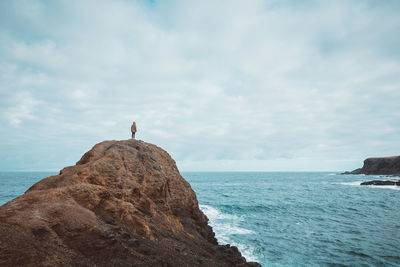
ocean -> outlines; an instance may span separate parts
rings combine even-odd
[[[189,181],[197,195],[201,209],[207,215],[214,230],[219,243],[236,245],[248,261],[256,261],[265,266],[400,266],[400,188],[393,186],[360,186],[359,182],[384,178],[375,176],[353,175],[338,175],[334,173],[313,172],[309,173],[259,172],[183,172],[182,176]],[[0,177],[0,205],[24,193],[31,185],[45,177],[55,174],[46,172],[1,172]]]

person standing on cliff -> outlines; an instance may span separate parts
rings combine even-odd
[[[136,123],[134,122],[133,121],[131,128],[132,135],[132,139],[135,139],[135,134],[137,131],[136,127]]]

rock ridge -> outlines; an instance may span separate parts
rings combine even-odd
[[[236,247],[228,245],[218,245],[206,216],[200,211],[196,195],[189,183],[182,178],[174,161],[166,151],[152,144],[137,140],[131,139],[120,141],[105,141],[96,145],[82,156],[75,166],[66,167],[58,174],[44,179],[34,185],[23,194],[0,207],[0,266],[261,266],[257,263],[246,262]]]

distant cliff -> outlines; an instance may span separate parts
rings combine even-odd
[[[0,266],[260,266],[256,263],[247,263],[236,247],[218,245],[207,218],[199,208],[196,196],[190,185],[181,177],[174,161],[166,151],[154,145],[132,139],[124,141],[107,141],[97,144],[79,160],[75,166],[65,168],[57,175],[46,178],[34,185],[24,194],[0,207]]]
[[[400,175],[400,156],[391,156],[393,157],[388,157],[370,158],[366,159],[362,168],[357,169],[351,172],[347,172],[350,174],[356,174],[379,175]]]

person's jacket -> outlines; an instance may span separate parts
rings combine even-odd
[[[131,127],[131,132],[133,133],[137,132],[136,125],[136,124],[134,121]]]

